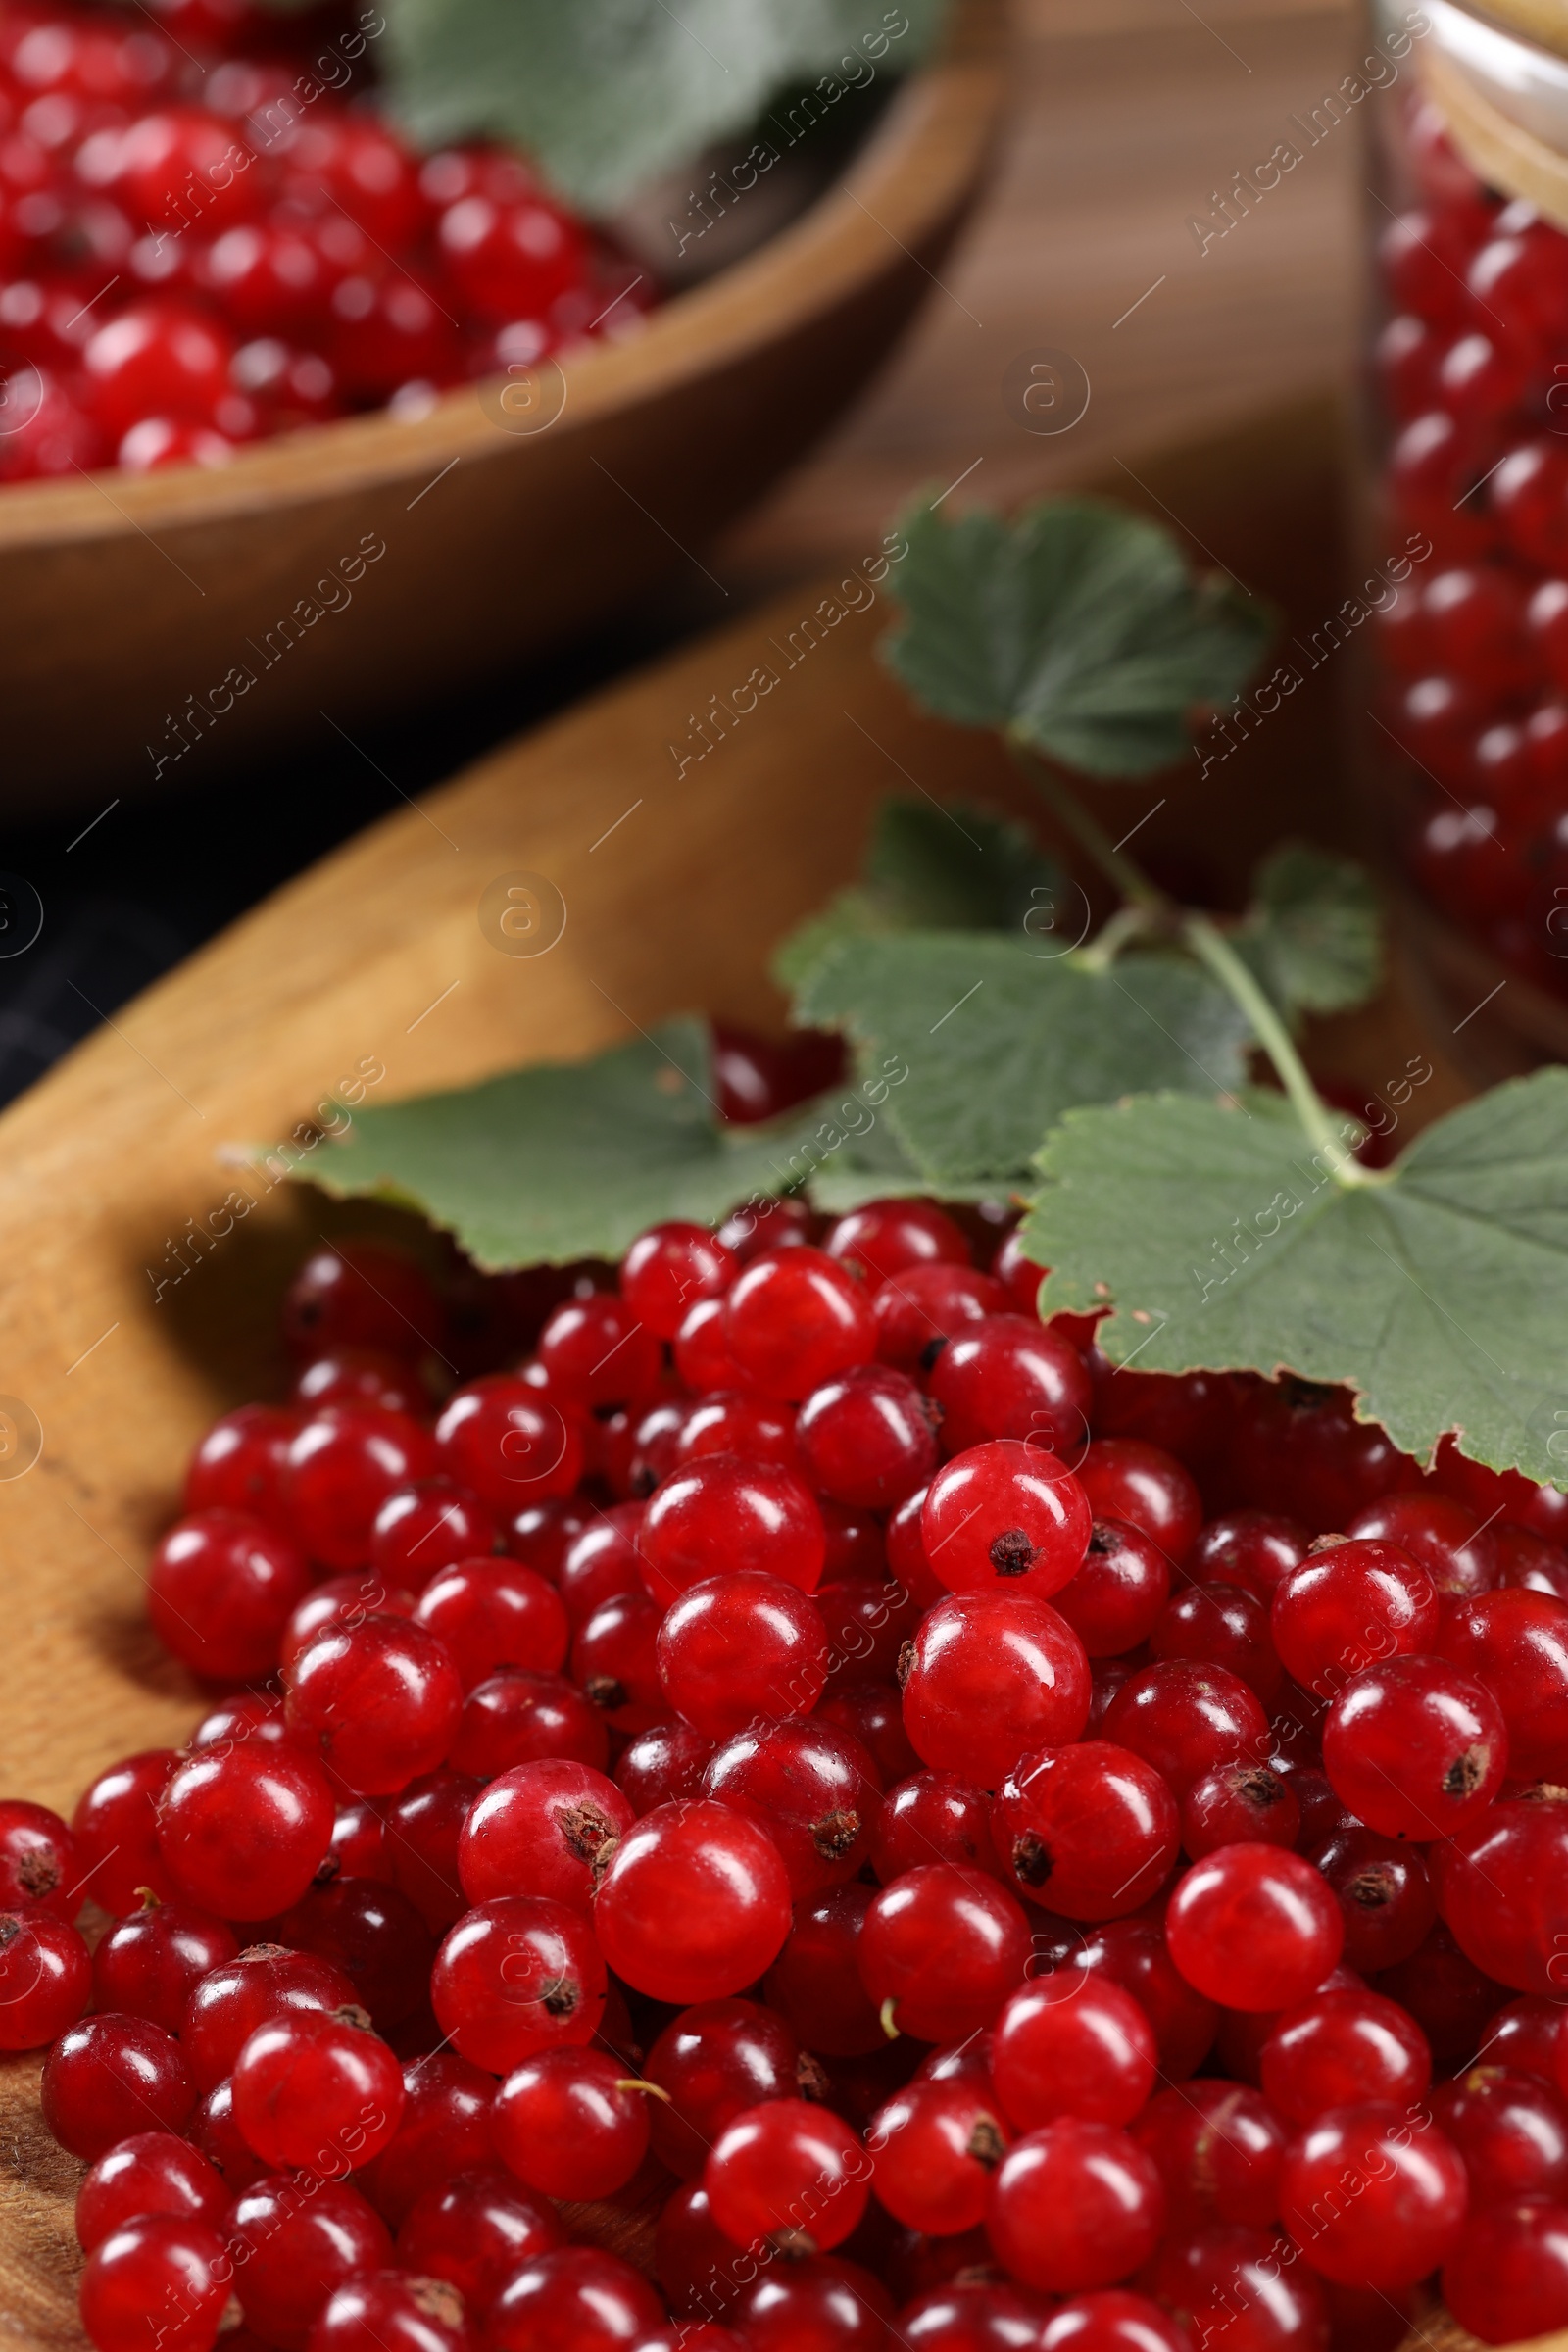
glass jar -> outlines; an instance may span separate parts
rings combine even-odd
[[[1534,1048],[1568,1054],[1568,0],[1490,0],[1487,19],[1448,0],[1423,0],[1419,11],[1379,0],[1372,31],[1381,45],[1405,38],[1411,69],[1373,116],[1376,301],[1373,369],[1374,485],[1367,551],[1387,581],[1371,617],[1378,676],[1371,702],[1371,748],[1393,822],[1396,854],[1422,909],[1418,924],[1451,996],[1476,996],[1494,973],[1500,1013]]]

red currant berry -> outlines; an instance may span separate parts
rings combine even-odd
[[[1426,2034],[1439,2070],[1443,2073],[1471,2061],[1505,1989],[1481,1972],[1466,1955],[1441,1917],[1409,1959],[1380,1973],[1376,1987],[1407,2009]]]
[[[271,2174],[244,2189],[230,2210],[226,2225],[233,2256],[232,2285],[251,2329],[281,2352],[304,2352],[317,2316],[332,2295],[352,2278],[386,2267],[392,2251],[388,2231],[373,2208],[352,2186],[331,2180],[303,2182]]]
[[[446,1473],[499,1512],[513,1515],[530,1505],[571,1494],[583,1471],[583,1442],[576,1418],[541,1390],[520,1378],[492,1376],[457,1391],[449,1399],[435,1426],[435,1446]]]
[[[165,1786],[180,1760],[172,1748],[142,1751],[112,1766],[89,1785],[77,1804],[71,1824],[80,1862],[80,1888],[109,1912],[120,1915],[139,1907],[147,1888],[163,1898],[175,1893],[174,1882],[163,1860],[158,1836],[157,1805]]]
[[[1041,2352],[1179,2352],[1190,2339],[1156,2304],[1140,2294],[1118,2289],[1104,2289],[1072,2298],[1054,2310],[1040,2336]]]
[[[240,1948],[232,1930],[223,1921],[176,1900],[165,1903],[148,1896],[142,1907],[116,1924],[97,1945],[93,1961],[93,1995],[98,2008],[143,2017],[174,2034],[181,2033],[192,1990],[209,1972],[234,1960]]]
[[[936,1768],[963,1772],[983,1787],[997,1788],[1021,1754],[1040,1746],[1076,1740],[1087,1723],[1091,1693],[1088,1660],[1076,1635],[1050,1603],[1003,1586],[954,1594],[929,1611],[901,1665],[905,1728],[920,1761]]]
[[[620,1594],[605,1602],[578,1631],[571,1649],[571,1676],[606,1722],[624,1734],[653,1727],[668,1709],[660,1679],[656,1645],[663,1609],[645,1591]]]
[[[756,1721],[717,1749],[704,1770],[703,1792],[760,1822],[774,1841],[789,1877],[792,1895],[798,1899],[820,1887],[856,1876],[867,1858],[882,1797],[874,1764],[859,1742],[829,1722],[788,1719],[774,1722]]]
[[[1497,1802],[1432,1855],[1440,1911],[1467,1958],[1494,1980],[1521,1990],[1560,1997],[1561,1955],[1568,1945],[1568,1803],[1547,1797],[1538,1801]]]
[[[503,1522],[502,1548],[511,1556],[537,1570],[551,1582],[560,1585],[564,1561],[573,1541],[597,1521],[599,1515],[589,1507],[562,1497],[547,1497],[511,1514]]]
[[[1223,1845],[1256,1841],[1293,1849],[1298,1843],[1301,1826],[1299,1804],[1290,1782],[1261,1764],[1240,1762],[1221,1766],[1194,1784],[1184,1792],[1181,1804],[1181,1844],[1194,1861]]]
[[[858,1881],[831,1886],[796,1905],[791,1933],[765,1981],[765,1998],[793,2030],[824,2057],[840,2058],[886,2052],[888,2043],[878,2011],[866,1993],[858,1967],[858,1945],[872,1891]],[[802,2079],[800,2088],[814,2096],[818,2086]],[[815,2059],[806,2059],[802,2067],[814,2067]]]
[[[215,2167],[184,2139],[166,2132],[151,2131],[131,2135],[113,2146],[91,2167],[77,2190],[74,2219],[78,2243],[86,2254],[136,2215],[156,2214],[200,2220],[216,2226],[231,2198]]]
[[[1527,2197],[1490,2205],[1469,2218],[1446,2253],[1442,2275],[1443,2299],[1460,2326],[1485,2342],[1499,2343],[1546,2335],[1568,2324],[1568,2205]]]
[[[452,1770],[486,1781],[519,1764],[549,1758],[575,1760],[602,1771],[608,1763],[609,1740],[604,1717],[592,1701],[562,1675],[518,1668],[500,1671],[477,1686],[467,1696],[450,1752]]]
[[[191,1515],[217,1509],[244,1512],[275,1526],[286,1526],[286,1514],[281,1499],[281,1483],[289,1446],[302,1424],[303,1416],[291,1410],[261,1404],[246,1404],[217,1420],[201,1440],[188,1465],[182,1500],[183,1513]]]
[[[1411,2107],[1423,2097],[1432,2077],[1431,2054],[1423,2034],[1397,2004],[1376,1993],[1346,1991],[1321,1994],[1284,2013],[1263,2046],[1259,2060],[1263,2092],[1277,2113],[1292,2126],[1307,2125],[1329,2109],[1376,2099]]]
[[[671,1346],[676,1372],[689,1391],[700,1396],[736,1388],[742,1376],[729,1354],[725,1341],[725,1303],[722,1298],[700,1300],[688,1310]]]
[[[59,2143],[90,2163],[136,2131],[181,2132],[195,2105],[195,2088],[178,2041],[145,2019],[104,2013],[69,2026],[50,2050],[41,2076],[40,2096],[45,2121]]]
[[[739,1998],[702,2002],[685,2010],[659,2036],[649,2053],[644,2076],[664,2098],[649,2101],[653,2147],[662,2163],[685,2180],[701,2175],[710,2149],[737,2115],[764,2101],[795,2098],[819,2082],[819,2071],[803,2059],[794,2034],[773,2008]]]
[[[1305,1527],[1286,1516],[1249,1508],[1211,1520],[1200,1531],[1187,1558],[1187,1573],[1197,1582],[1213,1582],[1238,1586],[1254,1593],[1267,1607],[1282,1577],[1304,1557],[1311,1542]]]
[[[882,1283],[873,1295],[872,1307],[878,1360],[910,1375],[931,1371],[946,1342],[976,1323],[1007,1311],[1010,1296],[1002,1282],[969,1266],[943,1260],[916,1265]],[[1032,1269],[1036,1289],[1042,1276],[1038,1267]]]
[[[436,1468],[431,1440],[423,1426],[407,1414],[369,1403],[329,1406],[306,1421],[291,1444],[283,1483],[283,1499],[293,1527],[311,1555],[332,1569],[348,1570],[368,1562],[375,1518],[390,1495],[405,1485],[427,1477]]]
[[[469,2309],[483,2313],[516,2269],[561,2246],[565,2235],[553,2206],[526,2190],[488,2157],[471,2169],[427,2185],[409,2210],[398,2230],[397,2250],[400,2264],[411,2273],[441,2278],[456,2286]]]
[[[664,2314],[659,2298],[642,2275],[615,2257],[591,2246],[571,2245],[529,2259],[510,2277],[491,2307],[486,2325],[486,2342],[497,2352],[629,2352],[662,2328]]]
[[[943,1449],[952,1456],[995,1438],[1022,1441],[1072,1463],[1084,1454],[1092,1391],[1088,1371],[1078,1351],[1056,1333],[1022,1316],[1003,1313],[964,1328],[944,1346],[930,1374],[930,1394],[941,1408]]]
[[[1526,2073],[1553,2085],[1559,2082],[1559,2045],[1568,2010],[1553,1999],[1528,1994],[1506,2004],[1488,2020],[1476,2063]]]
[[[746,1383],[764,1395],[795,1402],[850,1367],[870,1361],[874,1351],[875,1329],[863,1286],[823,1251],[808,1247],[770,1250],[749,1262],[726,1297],[722,1323],[724,1346]]]
[[[161,1857],[181,1892],[197,1906],[231,1921],[274,1917],[302,1895],[330,1845],[334,1817],[332,1795],[320,1764],[294,1746],[254,1742],[200,1751],[172,1772],[158,1801],[158,1833]]]
[[[665,1604],[692,1585],[727,1572],[750,1570],[769,1574],[810,1592],[820,1579],[826,1547],[820,1514],[807,1487],[789,1470],[727,1456],[710,1456],[679,1467],[650,1500],[638,1537],[648,1589]]]
[[[744,2292],[734,2315],[747,2352],[881,2352],[888,2340],[893,2316],[891,2303],[879,2281],[855,2263],[827,2256],[771,2268]]]
[[[1337,1795],[1367,1826],[1385,1836],[1423,1839],[1447,1838],[1478,1820],[1501,1786],[1509,1745],[1501,1709],[1484,1685],[1441,1658],[1400,1656],[1358,1674],[1330,1707],[1323,1734],[1324,1768]]]
[[[1183,2234],[1227,2222],[1266,2230],[1277,2217],[1279,2177],[1287,2135],[1265,2099],[1253,2088],[1229,2081],[1194,2079],[1179,2086],[1159,2090],[1131,2126],[1132,2134],[1157,2164],[1165,2192],[1168,2230]]]
[[[445,2181],[460,2174],[488,2167],[494,2160],[489,2119],[495,2088],[494,2079],[453,2051],[439,2051],[405,2062],[403,2067],[404,2102],[397,2131],[378,2156],[362,2170],[357,2183],[391,2227],[397,2229],[432,2180]]]
[[[927,1401],[907,1375],[881,1364],[857,1365],[814,1389],[802,1404],[794,1433],[804,1474],[814,1492],[845,1503],[883,1509],[895,1507],[929,1480],[938,1460],[933,1415]]]
[[[631,1740],[614,1767],[614,1780],[638,1818],[664,1804],[701,1794],[701,1778],[715,1743],[681,1720],[658,1725]]]
[[[665,1477],[676,1467],[714,1453],[734,1455],[751,1462],[767,1463],[800,1474],[802,1466],[795,1440],[796,1408],[736,1390],[719,1389],[709,1393],[683,1410]]]
[[[922,1771],[897,1784],[888,1791],[872,1837],[872,1861],[877,1877],[885,1885],[908,1869],[940,1861],[961,1869],[980,1869],[1000,1877],[1002,1869],[991,1835],[989,1800],[983,1791],[951,1772]]]
[[[643,1328],[659,1340],[673,1340],[692,1305],[698,1300],[721,1298],[740,1271],[733,1253],[707,1227],[675,1221],[651,1227],[635,1240],[620,1265],[619,1284],[627,1307]]]
[[[1155,2034],[1162,2075],[1179,2082],[1195,2073],[1213,2044],[1219,2011],[1188,1983],[1171,1960],[1162,1925],[1146,1913],[1093,1927],[1064,1957],[1064,1965],[1093,1973],[1102,1972],[1132,1993],[1149,2018]]]
[[[273,2169],[299,2168],[324,2177],[373,2158],[391,2139],[401,2117],[404,2095],[402,2069],[390,2049],[371,2032],[366,2011],[352,2006],[329,2013],[306,2010],[283,2014],[260,2026],[241,2047],[233,2074],[233,2111],[247,2143]]]
[[[449,1651],[424,1626],[385,1614],[371,1614],[357,1626],[341,1626],[322,1633],[293,1659],[286,1674],[285,1717],[291,1737],[305,1746],[315,1746],[346,1786],[363,1794],[393,1793],[445,1761],[463,1710],[463,1688]]]
[[[860,1276],[871,1296],[885,1283],[913,1268],[944,1261],[964,1266],[970,1263],[969,1246],[961,1230],[936,1202],[909,1197],[870,1201],[841,1216],[823,1239],[823,1250]]]
[[[1331,2338],[1329,2309],[1324,2284],[1298,2260],[1292,2264],[1284,2241],[1275,2233],[1239,2225],[1219,2225],[1167,2240],[1144,2279],[1150,2291],[1197,2341],[1210,2340],[1223,2329],[1228,2352],[1326,2352]]]
[[[384,1807],[385,1854],[391,1865],[390,1879],[433,1933],[442,1934],[466,1908],[459,1883],[457,1861],[459,1838],[481,1784],[457,1773],[442,1770],[412,1783]]]
[[[917,1630],[922,1610],[900,1584],[880,1579],[823,1583],[812,1595],[825,1627],[828,1646],[828,1689],[838,1689],[849,1683],[870,1679],[893,1682],[904,1647]]]
[[[1188,1981],[1208,1997],[1242,2010],[1272,2010],[1305,1999],[1336,1965],[1344,1939],[1339,1906],[1317,1873],[1300,1858],[1266,1845],[1243,1844],[1221,1848],[1194,1864],[1177,1886],[1166,1914],[1166,1933],[1172,1959]]]
[[[1096,1517],[1121,1521],[1144,1532],[1178,1565],[1185,1560],[1201,1527],[1202,1509],[1197,1486],[1182,1464],[1164,1449],[1135,1437],[1097,1438],[1085,1450],[1077,1472]]]
[[[211,2222],[186,2214],[140,2214],[120,2224],[90,2251],[77,2293],[81,2324],[96,2352],[136,2352],[152,2328],[172,2352],[211,2352],[230,2293],[233,2268],[221,2236]]]
[[[1143,2148],[1124,2132],[1106,2125],[1065,2116],[1019,2140],[1007,2154],[995,2179],[986,2226],[994,2248],[1008,2274],[1025,2284],[1060,2294],[1106,2286],[1128,2276],[1153,2253],[1163,2223],[1165,2202],[1157,2169]]]
[[[743,2111],[723,2131],[708,2156],[703,2177],[710,2213],[718,2228],[740,2247],[760,2239],[792,2255],[808,2255],[841,2244],[858,2226],[868,2198],[871,2167],[857,2136],[839,2117],[820,2105],[788,2098],[767,2101]]]
[[[464,2303],[461,2294],[447,2282],[389,2271],[356,2278],[337,2289],[324,2306],[312,2328],[308,2352],[464,2352],[471,2339],[464,2325]]]
[[[774,1840],[758,1822],[723,1803],[705,1798],[662,1806],[639,1821],[619,1842],[599,1888],[594,1925],[606,1961],[625,1983],[657,1999],[684,2003],[735,1994],[758,1979],[776,1956],[790,1929],[789,1876]]]
[[[181,2047],[199,2091],[208,2092],[230,2076],[241,2046],[260,2024],[281,2013],[300,2010],[328,2011],[353,2002],[355,1989],[339,1970],[311,1955],[288,1950],[277,1944],[260,1944],[212,1970],[197,1984],[189,1998],[181,2031]]]
[[[1193,1583],[1170,1600],[1149,1636],[1153,1658],[1180,1658],[1219,1666],[1232,1673],[1253,1690],[1265,1706],[1271,1704],[1282,1689],[1286,1677],[1272,1642],[1268,1611],[1253,1594],[1240,1588]]]
[[[302,1409],[301,1419],[332,1405],[371,1404],[418,1417],[428,1406],[428,1392],[409,1361],[385,1350],[342,1348],[314,1359],[296,1376],[291,1400]]]
[[[493,1780],[471,1807],[457,1845],[457,1863],[464,1890],[473,1904],[505,1895],[539,1895],[586,1909],[617,1840],[630,1829],[635,1813],[620,1788],[592,1768],[567,1759],[542,1759],[516,1766]]]
[[[1437,1590],[1431,1573],[1392,1543],[1368,1540],[1343,1543],[1313,1553],[1279,1581],[1271,1609],[1271,1628],[1278,1654],[1294,1679],[1322,1697],[1332,1698],[1349,1678],[1390,1655],[1429,1652],[1434,1645],[1440,1615]]]
[[[1027,1580],[1027,1591],[1046,1599],[1065,1586],[1083,1564],[1092,1529],[1091,1509],[1080,1484],[1054,1455],[1014,1439],[978,1445],[949,1461],[930,1483],[921,1511],[920,1534],[925,1556],[936,1575],[953,1592],[995,1586],[999,1580]]]
[[[632,2178],[648,2149],[650,2097],[625,2078],[621,2061],[597,2050],[558,2048],[541,2051],[512,2072],[496,2093],[492,2127],[496,2149],[505,2164],[525,2184],[553,2197],[584,2200],[612,2195]]]
[[[721,1740],[759,1717],[810,1712],[825,1687],[828,1667],[827,1636],[819,1610],[796,1586],[758,1572],[740,1572],[689,1587],[668,1610],[659,1630],[657,1646],[659,1677],[669,1706],[708,1738]]]
[[[37,1906],[72,1921],[82,1902],[82,1862],[75,1840],[61,1817],[48,1808],[23,1800],[0,1800],[0,1906],[20,1910]]]
[[[1394,1494],[1386,1496],[1358,1514],[1348,1529],[1350,1538],[1390,1543],[1426,1569],[1439,1592],[1453,1597],[1470,1597],[1491,1590],[1497,1578],[1496,1548],[1490,1533],[1479,1526],[1475,1513],[1446,1495],[1431,1494]]]
[[[1107,1740],[1130,1749],[1155,1767],[1179,1798],[1200,1779],[1234,1761],[1263,1761],[1269,1749],[1268,1721],[1253,1690],[1224,1668],[1169,1659],[1133,1674],[1112,1699],[1100,1727]]]
[[[1104,1740],[1093,1740],[1025,1753],[1005,1779],[992,1803],[991,1822],[997,1852],[1021,1892],[1065,1917],[1102,1920],[1136,1911],[1161,1886],[1178,1854],[1178,1825],[1175,1801],[1157,1770],[1131,1751]]]
[[[1064,1971],[1039,1979],[1014,1992],[997,2019],[992,2035],[991,2074],[1007,2120],[1020,2131],[1030,2131],[1065,2115],[1115,2125],[1127,2124],[1142,2110],[1154,2088],[1157,2071],[1156,2043],[1150,2023],[1134,1997],[1108,1978]]]
[[[1473,2068],[1458,2080],[1438,2085],[1429,2102],[1436,2122],[1457,2149],[1468,2173],[1470,2208],[1526,2195],[1563,2199],[1568,2189],[1568,2109],[1556,2094],[1532,2076],[1490,2065]]]
[[[643,1324],[630,1300],[612,1292],[598,1291],[565,1301],[551,1315],[539,1337],[538,1355],[553,1392],[580,1409],[623,1406],[650,1394],[659,1381],[662,1359],[658,1336]]]
[[[392,1493],[381,1506],[371,1530],[370,1565],[390,1588],[420,1592],[444,1569],[459,1562],[482,1558],[498,1549],[496,1518],[490,1507],[475,1494],[447,1478],[437,1476]]]
[[[603,2014],[607,1982],[604,1963],[582,1912],[546,1897],[500,1897],[473,1908],[459,1921],[440,1946],[430,1980],[430,1999],[439,2025],[461,2054],[493,2072],[506,2072],[539,2050],[561,2043],[584,2044],[593,2037]]]
[[[284,1625],[312,1583],[306,1560],[291,1540],[259,1520],[231,1511],[210,1511],[175,1523],[154,1551],[148,1574],[148,1618],[163,1644],[194,1672],[217,1680],[255,1681],[276,1668]]]
[[[436,1637],[452,1660],[466,1693],[503,1665],[554,1671],[564,1664],[568,1642],[567,1618],[560,1593],[541,1575],[512,1560],[493,1558],[464,1558],[437,1570],[418,1597],[413,1621]]]
[[[75,2024],[86,2004],[92,1990],[92,1968],[85,1943],[75,1928],[47,1909],[30,1907],[22,1911],[0,1912],[0,2051],[26,2050],[44,2045]]]
[[[1454,1604],[1445,1615],[1436,1645],[1438,1653],[1488,1690],[1500,1708],[1506,1728],[1509,1770],[1514,1777],[1560,1780],[1568,1769],[1568,1730],[1565,1726],[1565,1704],[1568,1700],[1568,1602],[1540,1591],[1514,1590],[1490,1592]]]
[[[575,1534],[565,1547],[556,1580],[573,1632],[584,1626],[604,1603],[624,1593],[647,1590],[638,1541],[647,1509],[641,1500],[613,1504]]]
[[[371,1614],[411,1618],[416,1604],[413,1592],[388,1588],[376,1570],[367,1568],[352,1574],[323,1578],[293,1611],[282,1638],[280,1663],[285,1672],[319,1636],[333,1629],[356,1629]],[[287,1737],[286,1719],[281,1725],[281,1736]]]
[[[1031,1948],[1028,1926],[1018,1902],[988,1876],[934,1863],[911,1870],[880,1890],[869,1905],[858,1948],[858,1962],[865,1988],[888,2027],[925,2041],[955,2042],[990,2024],[1024,1972]]]
[[[867,2151],[875,2162],[874,2185],[880,2205],[909,2228],[944,2236],[976,2228],[984,2218],[993,2178],[1011,2136],[994,2096],[966,2080],[914,2080],[878,2112],[867,2137]]]
[[[1286,2228],[1312,2268],[1347,2285],[1396,2288],[1427,2276],[1444,2256],[1463,2219],[1467,2198],[1466,2172],[1457,2151],[1435,2125],[1415,2132],[1403,2107],[1376,2101],[1337,2108],[1319,2118],[1287,2146],[1281,2177],[1281,2214]],[[1351,2180],[1358,2184],[1354,2196],[1345,2193]]]
[[[1092,1659],[1121,1654],[1146,1641],[1160,1618],[1170,1592],[1170,1566],[1159,1544],[1140,1530],[1111,1519],[1095,1519],[1082,1562],[1054,1597],[1055,1607],[1078,1634]]]

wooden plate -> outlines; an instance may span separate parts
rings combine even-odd
[[[224,771],[298,733],[324,707],[346,728],[560,640],[631,596],[756,497],[852,399],[918,306],[978,184],[1002,88],[997,0],[965,0],[946,56],[900,90],[839,186],[751,258],[662,308],[633,341],[595,346],[519,381],[458,388],[416,422],[373,415],[258,444],[225,468],[16,485],[0,494],[0,697],[7,712],[6,808],[174,781],[188,747],[220,728]]]
[[[308,1125],[325,1096],[361,1084],[374,1101],[473,1080],[523,1059],[583,1054],[683,1006],[768,1024],[781,1010],[764,971],[771,944],[857,867],[872,809],[890,790],[979,796],[1039,814],[1005,761],[982,739],[919,716],[874,659],[889,601],[874,559],[791,595],[504,750],[425,803],[383,822],[277,895],[93,1035],[0,1119],[0,1522],[10,1660],[0,1720],[0,1790],[70,1809],[84,1783],[118,1754],[182,1740],[202,1709],[196,1687],[159,1651],[145,1625],[140,1576],[199,1431],[230,1403],[274,1392],[276,1300],[287,1272],[317,1235],[368,1224],[372,1212],[239,1170],[224,1154]],[[1334,590],[1334,420],[1326,406],[1306,406],[1143,468],[1148,493],[1249,582],[1307,618]],[[1214,844],[1218,891],[1235,895],[1255,848],[1293,824],[1334,839],[1352,821],[1323,792],[1334,755],[1327,700],[1302,693],[1231,767],[1201,786],[1188,770],[1127,800],[1167,803],[1144,833],[1163,859]],[[0,2342],[75,2345],[71,2199],[80,2168],[51,2145],[36,2114],[34,2058],[0,2066]],[[1435,1064],[1420,1115],[1448,1106],[1464,1090],[1397,984],[1372,1010],[1315,1033],[1318,1065],[1376,1088],[1424,1044]],[[499,953],[479,927],[480,895],[501,875],[542,875],[563,894],[567,917],[558,945],[531,959]],[[778,680],[746,716],[691,725],[762,668]]]

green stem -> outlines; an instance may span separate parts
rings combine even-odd
[[[1348,1188],[1382,1181],[1381,1173],[1363,1167],[1344,1141],[1334,1117],[1319,1096],[1280,1012],[1243,959],[1207,915],[1179,907],[1107,835],[1053,764],[1013,736],[1008,747],[1045,797],[1065,830],[1129,903],[1123,913],[1137,911],[1143,924],[1152,917],[1174,930],[1193,955],[1200,960],[1249,1018],[1257,1042],[1269,1058],[1307,1136],[1335,1181]],[[1102,930],[1102,940],[1122,918],[1118,914]],[[1111,950],[1122,943],[1118,932]]]
[[[1152,929],[1152,913],[1149,907],[1136,904],[1123,905],[1107,919],[1092,942],[1076,953],[1073,958],[1081,969],[1092,971],[1107,970],[1125,946]]]

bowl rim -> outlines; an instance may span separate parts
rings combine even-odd
[[[960,0],[942,51],[904,80],[841,177],[757,251],[659,306],[632,336],[579,347],[558,357],[564,402],[548,439],[557,443],[624,407],[672,394],[697,376],[735,363],[775,339],[782,319],[830,309],[887,263],[889,245],[923,270],[916,247],[953,211],[975,180],[998,111],[1003,81],[998,0]],[[431,476],[464,459],[499,460],[548,436],[510,433],[487,414],[482,397],[507,381],[498,375],[450,388],[417,417],[396,417],[388,410],[303,427],[249,446],[222,467],[180,466],[141,475],[101,467],[73,480],[21,482],[0,487],[0,553],[119,538],[128,532],[213,523]]]

